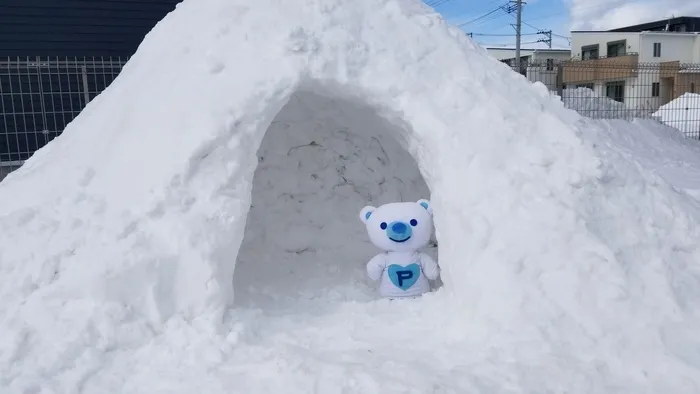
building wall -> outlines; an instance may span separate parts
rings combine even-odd
[[[134,53],[147,33],[182,0],[0,0],[0,93],[0,154],[1,172],[10,164],[22,161],[61,133],[64,128],[82,109],[86,103],[102,91],[119,73],[123,62]]]
[[[697,35],[695,39],[693,46],[693,56],[692,63],[700,63],[700,35]]]
[[[641,46],[639,61],[643,63],[655,63],[665,61],[674,61],[678,60],[682,63],[692,63],[696,57],[694,53],[695,45],[699,38],[696,34],[673,33],[640,33],[640,48]],[[653,57],[654,43],[661,43],[661,57]]]
[[[530,82],[540,82],[547,86],[551,90],[557,90],[558,69],[557,64],[561,62],[571,60],[570,52],[566,51],[548,52],[540,52],[538,51],[533,54],[531,65],[527,68],[527,77]],[[553,59],[552,68],[548,67],[547,59]]]
[[[639,78],[631,78],[627,81],[630,85],[626,94],[628,95],[625,102],[628,108],[639,109],[643,109],[653,111],[657,110],[662,104],[661,99],[662,95],[660,94],[656,97],[652,97],[652,81],[646,81],[640,82]],[[661,84],[657,76],[653,82],[657,82]]]
[[[487,48],[487,53],[491,56],[498,60],[513,59],[515,56],[515,50],[510,48]],[[530,56],[533,52],[532,50],[521,50],[520,57]]]
[[[577,58],[581,58],[581,49],[585,46],[599,44],[599,56],[603,57],[607,55],[607,43],[622,40],[626,40],[627,47],[626,50],[627,53],[640,53],[640,44],[639,33],[596,32],[573,32],[572,35],[571,52],[571,56]]]
[[[0,57],[55,56],[131,56],[145,36],[166,14],[173,10],[181,0],[1,0],[0,8]]]
[[[696,73],[679,73],[675,81],[674,93],[671,99],[675,99],[686,93],[700,93],[700,74]]]
[[[547,59],[554,59],[557,61],[563,61],[571,59],[571,51],[564,51],[541,49],[536,50],[528,49],[522,49],[520,55],[522,57],[531,56],[532,62],[540,62],[544,63]],[[487,48],[487,53],[494,58],[498,60],[515,59],[515,50],[511,48]]]
[[[547,59],[554,59],[556,62],[567,61],[571,59],[571,51],[559,51],[553,52],[541,51],[537,51],[533,53],[533,62],[538,64],[545,63]]]

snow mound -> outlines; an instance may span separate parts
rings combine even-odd
[[[493,392],[514,393],[571,392],[691,393],[700,390],[700,278],[698,249],[700,206],[694,198],[651,169],[640,155],[652,143],[616,137],[616,123],[585,119],[496,60],[417,0],[304,0],[292,1],[186,0],[152,30],[116,80],[55,139],[0,183],[0,386],[11,392],[155,393],[295,392]],[[274,224],[292,230],[299,213],[279,210],[276,223],[255,219],[254,180],[263,136],[295,94],[313,94],[346,108],[372,108],[377,134],[390,135],[410,154],[431,193],[444,287],[420,300],[400,302],[326,296],[276,315],[254,303],[236,304],[234,262],[257,257],[256,231]],[[328,195],[340,210],[355,203],[296,179],[276,190],[298,187]],[[690,152],[692,141],[657,138],[657,147]],[[327,108],[319,103],[311,117],[323,120]],[[298,202],[303,215],[319,197]],[[309,175],[289,168],[284,178]],[[322,249],[328,237],[319,237],[312,246]],[[350,260],[375,251],[354,251]],[[399,175],[416,179],[409,167]],[[625,126],[640,131],[644,123]]]
[[[597,95],[595,91],[589,88],[581,87],[576,88],[567,88],[562,91],[562,100],[567,108],[574,110],[587,117],[601,119],[620,119],[631,120],[637,118],[648,118],[649,114],[641,110],[628,108],[625,104],[606,97]]]
[[[664,123],[669,126],[676,128],[687,136],[698,139],[700,138],[700,94],[690,93],[685,93],[679,97],[660,107],[653,115],[658,117]]]
[[[631,122],[620,120],[607,120],[603,122],[606,130],[606,138],[627,156],[633,157],[637,164],[641,166],[645,172],[657,175],[662,178],[680,193],[690,196],[700,201],[700,144],[696,141],[690,141],[673,127],[667,126],[655,120],[645,119],[636,119]]]

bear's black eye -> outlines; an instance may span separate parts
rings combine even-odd
[[[416,219],[412,219],[410,222],[411,226],[415,226],[413,227],[417,226],[418,223]]]
[[[380,228],[383,230],[385,230],[387,227],[387,223],[383,222],[380,224]]]

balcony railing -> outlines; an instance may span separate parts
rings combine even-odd
[[[581,60],[576,59],[562,64],[563,76],[563,83],[567,84],[585,82],[597,81],[620,80],[636,76],[638,62],[638,54],[634,53],[630,53],[622,56],[609,57]]]

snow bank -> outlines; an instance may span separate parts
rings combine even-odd
[[[700,94],[690,93],[685,93],[679,97],[660,107],[654,114],[664,123],[669,126],[676,128],[687,136],[696,139],[700,139]]]
[[[567,108],[574,110],[587,117],[601,119],[622,119],[631,120],[637,118],[648,118],[649,114],[641,110],[628,108],[625,104],[606,97],[597,95],[594,90],[582,87],[570,88],[562,90],[562,100]]]
[[[650,119],[636,119],[632,122],[611,119],[603,122],[605,129],[606,139],[615,146],[627,157],[633,158],[636,163],[642,167],[644,171],[661,177],[680,193],[690,196],[700,202],[700,144],[696,141],[690,141],[674,128]]]
[[[559,100],[490,57],[458,29],[449,27],[419,1],[333,0],[278,1],[186,0],[152,30],[115,82],[97,98],[59,136],[0,184],[0,385],[12,392],[210,392],[431,392],[696,392],[700,386],[698,232],[699,203],[647,168],[623,140],[614,139],[613,123],[588,120],[565,108]],[[267,129],[295,92],[310,92],[368,106],[397,130],[397,139],[414,158],[431,193],[444,285],[441,291],[412,303],[318,301],[314,307],[275,316],[251,308],[232,308],[234,263],[243,239],[259,147]]]

